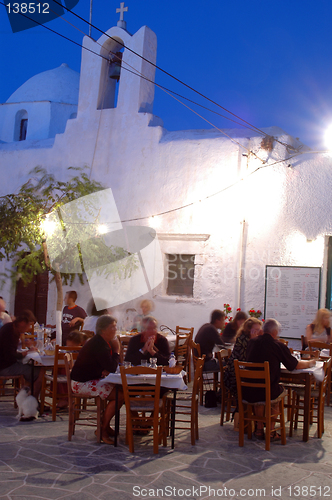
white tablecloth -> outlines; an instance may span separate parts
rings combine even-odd
[[[54,366],[54,362],[55,356],[53,355],[54,356],[41,355],[39,352],[33,351],[27,354],[22,360],[24,364],[28,363],[31,359],[33,359],[35,363],[35,365],[46,366]],[[63,361],[62,364],[64,364]]]
[[[323,361],[316,361],[316,365],[314,367],[302,369],[294,370],[290,372],[287,370],[283,364],[281,364],[281,370],[284,371],[291,373],[309,373],[314,375],[315,379],[319,382],[320,382],[324,379]]]
[[[183,380],[183,375],[186,372],[182,372],[179,374],[172,374],[162,373],[161,380],[161,386],[166,388],[175,389],[186,390],[187,387]],[[141,384],[144,383],[153,385],[156,377],[152,374],[148,374],[140,376],[136,375],[127,375],[127,381],[129,385]],[[106,377],[98,382],[99,386],[108,382],[114,384],[122,385],[121,377],[121,373],[111,373]]]

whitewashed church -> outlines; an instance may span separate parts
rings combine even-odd
[[[28,172],[38,165],[56,174],[57,179],[65,178],[69,166],[86,167],[93,178],[112,190],[122,224],[149,226],[157,231],[165,271],[163,282],[140,298],[116,308],[114,314],[122,323],[129,308],[138,309],[139,300],[147,297],[155,302],[154,314],[160,323],[173,328],[177,325],[198,327],[209,320],[210,312],[227,302],[235,309],[239,307],[247,311],[252,308],[263,310],[267,297],[265,293],[266,266],[282,266],[320,268],[316,302],[322,307],[331,305],[332,237],[332,203],[331,199],[332,159],[322,154],[315,154],[281,129],[274,127],[263,130],[269,137],[262,142],[262,136],[247,130],[187,130],[170,132],[163,128],[162,118],[153,115],[155,67],[147,61],[156,62],[156,36],[146,25],[133,35],[129,34],[123,20],[96,41],[86,36],[83,41],[81,69],[80,75],[65,64],[32,77],[11,95],[0,107],[0,154],[1,176],[0,195],[15,192],[28,178]],[[56,296],[54,284],[43,283],[47,301],[47,322],[54,323]],[[77,284],[78,304],[85,308],[91,296],[90,287]],[[0,292],[12,313],[17,293],[9,284]],[[282,320],[282,311],[295,306],[284,283],[284,305],[279,300],[277,317]],[[0,262],[1,271],[8,263]],[[302,313],[306,306],[302,301]]]

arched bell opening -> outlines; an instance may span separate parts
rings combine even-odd
[[[97,109],[108,109],[116,107],[121,71],[122,58],[124,50],[123,42],[120,38],[114,37],[106,41],[101,50],[101,54],[103,58],[102,62],[100,80]]]

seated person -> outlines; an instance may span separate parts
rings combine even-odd
[[[3,298],[1,296],[0,299],[0,328],[7,323],[12,322],[12,320],[9,314],[7,313],[6,308],[6,304]]]
[[[219,334],[218,329],[222,329],[224,327],[225,319],[225,313],[220,310],[214,310],[211,314],[211,319],[210,323],[204,324],[199,330],[195,338],[195,342],[199,344],[201,348],[201,355],[206,355],[203,371],[219,371],[219,364],[217,359],[213,358],[212,350],[216,346],[223,347],[223,343]]]
[[[327,343],[331,343],[331,331],[330,324],[331,312],[327,309],[322,308],[317,311],[315,319],[311,324],[307,325],[306,332],[306,344],[311,340],[316,340]]]
[[[91,299],[88,305],[87,310],[89,314],[84,320],[84,330],[91,331],[95,333],[96,325],[97,321],[100,316],[108,314],[108,310],[106,307],[102,309],[98,310],[97,309],[94,299]],[[98,303],[100,303],[102,299],[98,299]]]
[[[32,366],[29,364],[24,364],[20,361],[27,355],[29,351],[34,351],[37,349],[33,345],[30,349],[22,352],[17,351],[21,335],[29,329],[29,318],[24,315],[19,315],[15,320],[4,325],[0,330],[0,375],[9,377],[12,375],[23,375],[27,385],[30,385],[32,373]],[[38,398],[41,388],[43,373],[38,367],[34,367],[34,388],[33,395]]]
[[[147,316],[142,319],[142,332],[136,335],[130,339],[125,357],[125,361],[129,361],[134,365],[140,365],[142,360],[149,360],[151,358],[157,358],[157,365],[168,365],[168,361],[170,356],[170,351],[168,341],[164,336],[157,332],[157,322],[155,318],[151,316]]]
[[[296,369],[308,368],[315,365],[315,360],[298,360],[293,356],[286,345],[278,341],[278,337],[280,329],[280,325],[278,321],[274,319],[269,319],[264,323],[263,334],[251,340],[248,344],[246,357],[248,362],[262,363],[268,360],[270,369],[271,401],[277,399],[283,391],[283,387],[279,384],[280,378],[280,363],[283,363],[287,370],[292,371]],[[265,392],[263,388],[257,388],[243,387],[243,398],[252,403],[265,400]],[[264,439],[264,433],[263,422],[257,422],[257,427],[255,434],[258,439]],[[264,415],[264,405],[255,405],[255,415]],[[278,404],[277,402],[272,405],[272,415],[278,411]],[[280,439],[280,436],[276,433],[271,437],[275,439]],[[274,423],[272,418],[271,428],[273,429]]]
[[[233,320],[231,322],[227,324],[221,336],[221,339],[224,344],[230,343],[234,343],[236,338],[236,335],[239,329],[247,319],[248,315],[243,311],[238,311],[235,316]]]
[[[102,424],[102,439],[104,443],[111,444],[115,444],[110,436],[114,436],[114,430],[110,428],[110,421],[115,413],[115,403],[116,391],[114,385],[109,383],[98,386],[99,380],[107,375],[116,371],[120,357],[120,344],[116,334],[116,320],[109,315],[104,315],[98,318],[96,326],[96,335],[86,342],[80,351],[71,373],[72,385],[72,389],[75,394],[86,396],[99,396],[103,399],[108,399],[109,402],[104,413]],[[123,403],[123,394],[119,390],[118,397],[119,409]]]
[[[85,319],[87,315],[84,309],[76,304],[77,296],[77,292],[73,290],[74,291],[67,292],[64,299],[65,307],[63,308],[61,325],[62,329],[62,345],[66,345],[66,340],[69,333],[74,330],[77,330],[81,324],[83,324]]]
[[[246,359],[247,346],[250,339],[254,338],[263,333],[262,330],[262,322],[256,318],[248,318],[241,327],[238,331],[234,347],[225,367],[224,368],[224,383],[231,393],[233,397],[237,398],[237,388],[235,371],[234,364],[234,360],[237,359],[240,361],[245,361]]]

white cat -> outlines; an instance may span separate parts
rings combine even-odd
[[[19,392],[16,397],[16,401],[18,406],[19,412],[17,418],[21,421],[30,421],[36,419],[38,416],[38,402],[36,398],[30,394],[30,389],[27,387],[23,387]]]

